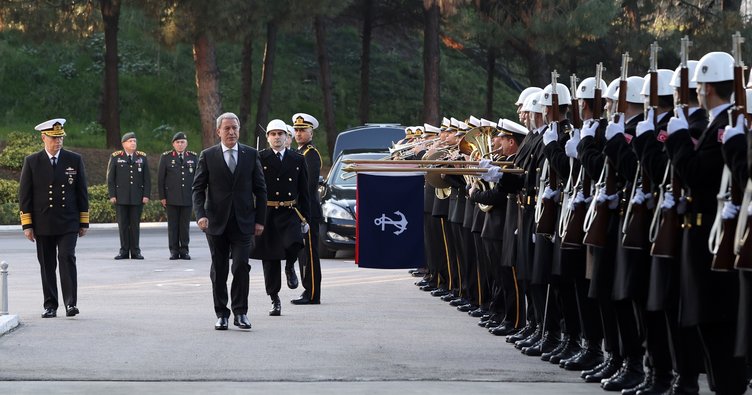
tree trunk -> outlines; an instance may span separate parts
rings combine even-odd
[[[424,10],[425,19],[424,32],[424,49],[423,53],[424,69],[424,91],[423,100],[424,102],[423,115],[424,122],[437,126],[440,122],[440,102],[439,69],[440,60],[439,45],[439,27],[440,17],[438,1],[433,1],[431,6]]]
[[[335,123],[332,86],[329,62],[327,51],[325,22],[322,16],[317,15],[314,20],[314,24],[316,40],[316,49],[320,72],[321,86],[324,105],[324,115],[327,150],[331,159],[337,135]]]
[[[255,146],[257,141],[250,141],[256,135],[252,132],[256,129],[252,125],[247,123],[251,115],[252,97],[252,73],[253,35],[249,33],[245,38],[243,45],[241,64],[241,92],[238,117],[239,117],[241,128],[241,139],[247,144]]]
[[[369,95],[370,65],[370,60],[371,42],[373,23],[373,0],[364,0],[364,9],[362,33],[361,71],[359,111],[359,116],[361,124],[367,123],[369,119],[370,100]]]
[[[495,74],[496,56],[496,47],[489,47],[487,51],[487,69],[486,92],[486,101],[485,118],[490,120],[494,113],[493,109],[494,93],[494,80]]]
[[[269,21],[267,24],[267,33],[262,72],[262,78],[257,110],[256,123],[252,129],[256,131],[254,139],[264,140],[264,131],[261,131],[260,128],[265,128],[267,123],[270,110],[272,90],[272,85],[274,64],[276,48],[276,42],[278,26],[276,21]],[[260,125],[260,127],[255,126]]]
[[[219,72],[216,62],[216,58],[214,44],[208,36],[208,32],[202,31],[195,39],[193,45],[193,52],[196,71],[197,98],[202,130],[202,147],[208,147],[215,144],[217,140],[216,129],[216,119],[219,115],[221,108],[221,101],[219,93]]]
[[[120,146],[120,135],[121,133],[119,115],[119,86],[118,63],[118,44],[117,40],[119,24],[120,0],[100,0],[101,11],[104,24],[105,56],[105,61],[103,85],[103,98],[101,106],[100,122],[106,131],[106,144],[108,148],[116,148]]]

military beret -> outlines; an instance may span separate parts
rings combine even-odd
[[[121,137],[121,143],[133,138],[136,138],[136,136],[134,132],[128,132]]]
[[[175,140],[179,140],[183,139],[187,140],[187,136],[182,132],[178,132],[173,136],[172,141],[173,142],[177,141]],[[135,135],[134,136],[135,138]]]

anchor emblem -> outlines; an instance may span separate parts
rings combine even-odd
[[[398,229],[393,232],[396,236],[402,233],[406,230],[408,223],[405,216],[399,211],[396,211],[393,213],[397,215],[402,218],[398,221],[393,220],[382,213],[382,217],[375,218],[374,222],[376,226],[380,226],[382,231],[384,231],[386,225],[393,225]]]

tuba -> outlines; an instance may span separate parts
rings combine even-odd
[[[490,159],[494,159],[492,156],[494,151],[492,141],[497,129],[491,126],[480,126],[472,129],[463,136],[458,145],[460,153],[467,155],[473,160]],[[466,180],[468,184],[475,183],[482,192],[494,188],[494,183],[487,182],[476,176],[466,175]],[[479,204],[479,208],[484,212],[488,212],[493,208],[491,205]]]

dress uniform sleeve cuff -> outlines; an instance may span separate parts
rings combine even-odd
[[[33,227],[32,222],[32,218],[31,213],[28,213],[20,212],[20,218],[21,224],[23,229],[25,229]]]
[[[88,228],[89,226],[89,213],[87,212],[80,212],[80,227],[84,228]]]

